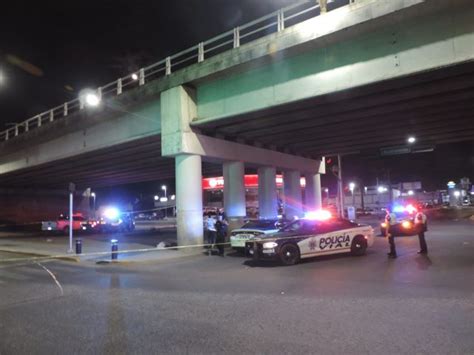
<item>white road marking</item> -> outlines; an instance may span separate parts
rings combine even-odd
[[[62,297],[64,294],[63,289],[61,285],[54,274],[47,268],[43,265],[38,262],[36,262],[36,264],[43,268],[52,278],[60,290]]]

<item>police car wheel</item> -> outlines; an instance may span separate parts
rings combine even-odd
[[[299,249],[296,245],[292,244],[286,244],[281,247],[279,254],[281,262],[285,265],[294,265],[298,263],[300,259],[300,254]]]
[[[359,256],[364,255],[366,251],[367,247],[367,242],[363,236],[357,236],[352,240],[351,251],[352,255]]]

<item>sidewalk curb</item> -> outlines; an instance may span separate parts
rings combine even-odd
[[[152,260],[154,259],[142,260],[102,260],[85,260],[80,262],[86,262],[90,261],[97,265],[127,265],[157,263],[163,263],[169,261],[175,261],[175,260],[188,258],[200,256],[206,256],[202,255],[202,251],[198,251],[200,252],[185,254],[180,254],[169,257],[162,259],[158,259]]]
[[[54,257],[54,255],[47,254],[41,253],[24,251],[20,251],[15,249],[7,248],[0,248],[0,252],[10,253],[15,254],[23,255],[32,257],[45,258],[49,258],[59,260],[75,262],[80,262],[79,258],[74,256],[66,257],[67,256],[61,257]],[[1,258],[0,260],[0,264],[2,262]]]
[[[46,260],[60,260],[70,262],[74,262],[79,263],[84,265],[89,264],[100,265],[101,263],[105,265],[115,264],[116,265],[131,265],[135,264],[158,263],[199,256],[206,256],[202,254],[202,250],[197,251],[193,253],[181,253],[177,252],[177,254],[170,257],[153,259],[141,260],[118,260],[104,259],[100,260],[88,259],[86,255],[83,257],[75,255],[67,256],[63,256],[57,257],[54,255],[43,253],[33,252],[21,250],[17,250],[12,248],[4,248],[0,247],[0,252],[10,253],[15,254],[22,255],[33,258],[43,258]],[[25,258],[25,261],[28,261],[28,258]],[[2,261],[0,258],[0,265]]]

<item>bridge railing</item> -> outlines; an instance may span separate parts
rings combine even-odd
[[[166,58],[149,66],[142,68],[137,72],[133,73],[100,87],[95,90],[97,95],[101,99],[117,96],[128,90],[141,86],[154,80],[171,74],[190,65],[203,62],[207,59],[224,52],[238,48],[242,45],[264,37],[270,34],[280,32],[287,28],[319,15],[320,9],[318,1],[311,0],[286,7],[260,18],[233,29]],[[55,121],[85,108],[84,98],[77,98],[61,105],[36,115],[5,130],[0,133],[0,141],[7,141],[21,134]],[[357,0],[328,0],[328,10],[355,2]]]

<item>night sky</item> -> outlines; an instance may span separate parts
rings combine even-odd
[[[291,0],[188,0],[162,1],[140,0],[130,1],[120,0],[46,1],[20,1],[3,2],[0,17],[0,69],[4,77],[0,87],[0,127],[9,122],[21,121],[76,97],[82,88],[99,86],[209,38],[282,7],[295,2]],[[434,153],[397,156],[383,159],[354,156],[345,158],[345,170],[347,178],[362,177],[369,185],[389,169],[393,182],[422,180],[427,189],[442,188],[448,179],[458,179],[464,175],[473,178],[474,154],[474,143],[467,143],[439,146]]]

